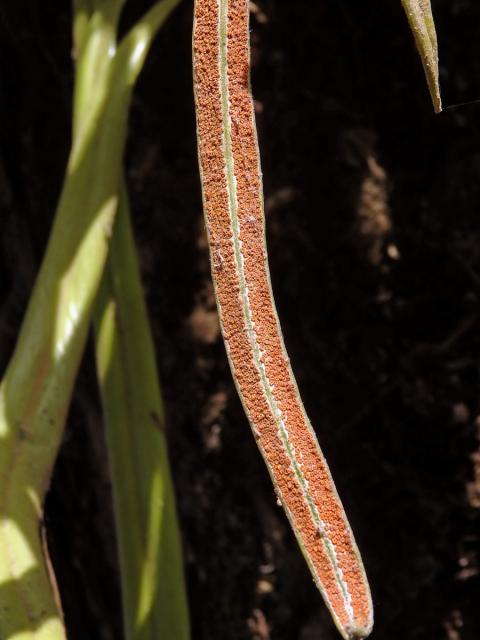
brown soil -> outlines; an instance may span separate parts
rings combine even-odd
[[[480,351],[480,145],[478,103],[433,116],[420,65],[398,0],[324,2],[257,0],[253,6],[253,80],[265,185],[268,241],[274,291],[291,361],[307,408],[329,463],[361,550],[372,587],[376,619],[373,637],[379,640],[476,640],[480,634],[480,462],[479,373]],[[185,0],[155,45],[142,77],[133,108],[126,162],[146,291],[153,324],[169,422],[168,433],[184,541],[194,640],[332,640],[337,637],[275,496],[231,380],[215,312],[203,224],[196,152],[190,52],[192,6]],[[69,146],[71,78],[69,3],[3,0],[0,9],[0,360],[7,361],[48,233]],[[46,525],[72,640],[121,638],[118,585],[108,479],[91,351],[89,347],[79,379],[73,407],[47,505]],[[445,106],[480,97],[479,3],[472,0],[437,0],[433,5],[438,24]],[[149,4],[139,0],[125,15],[126,25]]]

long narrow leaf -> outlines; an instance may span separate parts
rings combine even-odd
[[[424,69],[435,112],[438,113],[442,111],[442,105],[439,82],[438,49],[437,38],[430,0],[402,0],[402,4],[404,8],[417,45]]]
[[[272,293],[265,238],[265,224],[261,169],[250,81],[249,3],[245,0],[196,0],[193,44],[198,143],[205,219],[209,242],[212,272],[221,326],[232,373],[255,438],[271,476],[276,493],[284,508],[316,584],[321,592],[339,630],[346,640],[357,640],[369,636],[373,623],[373,610],[370,591],[360,555],[328,467],[304,408],[288,358]]]
[[[43,500],[62,435],[74,381],[84,346],[93,301],[96,295],[108,248],[108,230],[112,225],[117,205],[117,189],[123,145],[118,134],[127,120],[122,107],[100,104],[97,118],[76,137],[47,250],[30,301],[15,350],[0,387],[0,594],[2,607],[0,611],[0,637],[45,640],[65,639],[61,612],[52,575],[45,560],[39,530]],[[108,41],[111,28],[105,23],[99,29],[99,36]],[[96,168],[101,161],[106,168],[102,182],[96,180]],[[84,144],[87,137],[95,144]],[[103,127],[104,119],[108,121],[108,128]]]
[[[40,533],[43,501],[61,440],[74,382],[84,347],[92,309],[102,275],[118,202],[118,189],[131,92],[152,38],[149,31],[136,32],[117,58],[116,29],[121,0],[76,3],[81,15],[74,25],[75,36],[81,39],[75,86],[75,119],[72,149],[50,239],[20,332],[16,347],[0,386],[0,637],[18,640],[65,640],[65,633],[57,590]]]
[[[131,640],[159,640],[164,639],[189,640],[189,629],[179,534],[164,431],[164,417],[153,345],[141,284],[130,220],[127,195],[123,187],[111,248],[95,314],[97,366],[104,412],[118,536],[126,639]]]

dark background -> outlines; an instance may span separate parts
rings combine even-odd
[[[273,286],[289,352],[308,411],[325,452],[364,557],[373,592],[376,623],[372,638],[379,640],[476,640],[480,635],[480,419],[479,415],[480,313],[480,103],[458,107],[434,117],[420,64],[399,0],[256,0],[252,22],[253,80],[264,175],[269,248]],[[168,419],[168,434],[184,544],[194,640],[332,640],[338,637],[279,507],[234,389],[219,332],[210,279],[197,168],[190,51],[192,12],[191,0],[185,0],[160,35],[146,65],[133,104],[126,163],[146,293],[152,319]],[[48,234],[68,155],[72,80],[69,1],[2,0],[0,7],[0,362],[7,363]],[[70,418],[47,502],[46,522],[71,640],[121,639],[121,618],[108,474],[90,344],[79,377]],[[433,5],[438,27],[444,102],[447,106],[480,98],[480,3],[476,0],[434,0]],[[124,27],[149,4],[144,0],[128,4]]]

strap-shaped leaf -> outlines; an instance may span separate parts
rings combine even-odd
[[[74,33],[77,59],[75,81],[73,143],[65,179],[48,245],[10,363],[0,383],[0,638],[12,640],[63,640],[67,637],[54,577],[41,533],[42,505],[62,436],[74,382],[84,348],[93,305],[105,265],[111,232],[117,211],[119,182],[122,175],[122,159],[132,90],[155,32],[178,0],[166,0],[154,5],[117,46],[118,19],[123,0],[77,0],[74,6]]]
[[[200,168],[205,216],[210,248],[213,279],[223,335],[234,379],[259,448],[264,458],[278,497],[288,517],[316,584],[321,592],[337,626],[345,640],[357,640],[369,636],[373,623],[373,611],[370,592],[360,555],[326,462],[303,406],[285,347],[272,293],[265,240],[265,224],[261,169],[250,81],[249,0],[196,0],[193,46],[194,54],[194,76]]]
[[[438,113],[442,111],[442,106],[439,82],[438,57],[438,51],[437,38],[430,0],[402,0],[402,4],[405,10],[411,28],[413,32],[418,50],[420,54],[435,112]]]
[[[103,407],[114,503],[122,593],[125,640],[190,640],[190,631],[182,564],[181,547],[164,427],[163,405],[158,378],[153,341],[142,288],[126,188],[124,183],[120,190],[119,206],[106,267],[95,310],[97,368]]]

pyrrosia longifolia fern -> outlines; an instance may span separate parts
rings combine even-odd
[[[118,42],[118,22],[125,0],[73,0],[75,76],[72,147],[51,235],[11,361],[0,385],[0,634],[2,640],[66,640],[66,632],[54,577],[41,533],[43,501],[60,443],[74,383],[102,277],[103,281],[96,308],[97,364],[106,420],[120,554],[126,640],[189,640],[189,628],[176,515],[166,452],[161,399],[149,326],[142,294],[123,176],[122,161],[131,93],[155,34],[179,0],[160,0]],[[224,339],[232,372],[255,438],[314,579],[345,639],[365,638],[373,627],[373,612],[369,586],[355,541],[324,457],[304,409],[288,359],[272,295],[266,251],[261,170],[249,76],[249,0],[195,0],[194,81],[201,180],[214,283]],[[435,111],[441,111],[437,39],[429,0],[402,0],[423,64]]]
[[[160,640],[173,637],[177,640],[189,640],[189,621],[183,575],[181,547],[166,445],[164,416],[155,359],[155,352],[142,290],[130,218],[127,192],[123,188],[106,268],[96,307],[96,343],[97,367],[103,405],[112,482],[121,574],[124,627],[126,640]]]
[[[431,7],[430,0],[402,0],[402,4],[404,8],[417,45],[424,69],[435,112],[438,113],[442,111],[442,105],[439,82],[438,53],[438,48],[436,31]]]
[[[267,259],[261,173],[249,76],[249,0],[196,0],[194,35],[194,81],[196,100],[198,141],[205,216],[210,246],[212,270],[223,335],[233,375],[256,440],[268,468],[278,497],[283,505],[312,574],[339,629],[345,638],[363,638],[369,634],[373,623],[373,612],[369,588],[359,553],[324,457],[303,407],[285,348],[272,294]]]
[[[63,187],[48,245],[14,352],[0,386],[0,580],[2,599],[0,606],[0,638],[20,640],[63,640],[66,636],[58,594],[44,544],[40,537],[43,502],[62,435],[73,386],[85,343],[93,306],[104,268],[118,205],[128,113],[132,91],[153,37],[178,0],[164,0],[158,3],[118,42],[116,29],[124,0],[75,0],[74,5],[74,23],[76,67],[74,97],[74,120],[72,146]],[[146,639],[144,620],[136,636]]]

